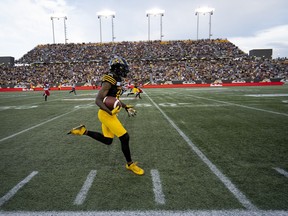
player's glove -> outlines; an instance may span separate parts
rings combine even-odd
[[[126,105],[125,109],[127,112],[129,117],[132,116],[132,117],[136,116],[137,111],[135,109],[134,110],[132,105]]]
[[[121,108],[120,106],[117,106],[111,111],[112,115],[116,115],[120,112]]]

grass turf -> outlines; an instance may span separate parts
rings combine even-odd
[[[244,195],[258,208],[264,210],[288,210],[288,189],[287,178],[272,169],[278,167],[287,171],[288,167],[287,155],[288,151],[288,96],[275,97],[267,94],[287,94],[288,86],[284,85],[275,87],[255,87],[156,89],[146,89],[141,99],[135,99],[131,96],[122,95],[124,102],[135,106],[138,112],[135,118],[129,118],[124,110],[118,116],[130,134],[130,146],[132,157],[147,173],[143,176],[137,176],[126,170],[119,140],[116,138],[111,146],[101,144],[88,137],[80,137],[65,134],[73,127],[83,123],[90,130],[101,131],[101,126],[97,118],[98,107],[93,103],[97,91],[77,91],[77,96],[68,94],[68,91],[52,91],[46,103],[41,92],[0,93],[1,132],[0,137],[0,198],[33,171],[39,172],[35,177],[0,207],[1,210],[10,211],[64,211],[153,210],[213,210],[246,209],[241,204],[219,179],[196,154],[165,117],[164,113]],[[150,169],[158,169],[166,202],[163,206],[155,203]],[[97,170],[97,175],[82,205],[73,205],[74,200],[91,170]],[[262,97],[248,96],[253,94],[262,95]]]

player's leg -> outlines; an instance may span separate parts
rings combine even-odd
[[[130,137],[128,133],[126,132],[125,134],[120,137],[119,137],[121,144],[121,148],[127,162],[127,164],[131,164],[132,162],[130,150],[129,143]]]
[[[84,134],[104,144],[108,145],[112,144],[113,140],[113,138],[107,137],[106,137],[101,133],[93,131],[86,130],[88,131]]]
[[[132,161],[130,150],[129,144],[129,140],[130,138],[128,133],[126,132],[125,134],[120,137],[119,137],[121,144],[121,148],[127,162],[125,166],[126,168],[126,169],[130,170],[134,173],[138,175],[142,175],[144,174],[144,170],[138,166],[137,165],[137,161],[136,163]]]
[[[108,137],[106,137],[102,134],[98,132],[94,131],[90,131],[86,129],[85,125],[81,125],[79,126],[74,128],[68,132],[68,134],[79,135],[79,136],[86,135],[94,139],[107,145],[108,145],[112,144],[114,135],[112,133],[112,136]],[[107,133],[109,133],[108,130]]]
[[[50,93],[49,90],[46,90],[45,93],[45,100],[46,102],[49,95],[50,97]]]
[[[135,97],[137,98],[138,96],[140,100],[141,99],[142,99],[140,95],[140,92],[138,92]]]
[[[134,173],[138,175],[142,175],[144,174],[144,170],[138,166],[137,165],[137,161],[136,163],[132,161],[130,149],[129,144],[130,137],[127,131],[125,134],[119,137],[119,139],[121,143],[121,148],[124,155],[127,163],[126,162],[126,166],[125,164],[126,169],[130,170]]]
[[[137,164],[132,161],[130,149],[129,144],[130,137],[128,133],[119,120],[116,115],[111,116],[106,112],[102,110],[99,110],[98,116],[100,121],[108,128],[110,132],[116,135],[119,139],[121,143],[121,148],[127,163],[125,165],[127,169],[132,171],[133,172],[138,175],[142,175],[144,174],[144,170],[137,166]],[[104,136],[106,136],[105,132],[103,131]]]

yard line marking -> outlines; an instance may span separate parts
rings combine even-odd
[[[254,110],[270,113],[280,115],[287,116],[288,118],[288,114],[284,113],[277,112],[268,110],[260,109],[261,108],[250,107],[245,105],[237,104],[229,102],[222,101],[213,99],[207,98],[191,95],[189,95],[189,96],[200,99],[208,100],[221,103],[227,104],[240,107]]]
[[[86,180],[83,185],[80,191],[76,197],[74,201],[74,205],[79,205],[83,204],[83,203],[85,200],[88,192],[90,188],[91,187],[97,172],[96,170],[91,170],[86,179]]]
[[[17,133],[11,135],[7,137],[1,139],[0,142],[2,142],[6,140],[14,137],[21,134],[33,129],[43,125],[50,122],[62,117],[75,111],[79,109],[75,109],[73,110],[68,112],[60,115],[48,120],[41,123],[33,126],[24,130],[21,131]]]
[[[152,179],[153,185],[153,190],[155,197],[155,202],[158,204],[165,204],[165,197],[163,193],[162,188],[160,177],[160,175],[157,169],[152,169],[151,172]]]
[[[286,96],[284,97],[288,96],[288,94],[248,94],[244,96],[257,97],[281,97]]]
[[[150,97],[148,94],[146,94],[149,99],[162,114],[167,120],[174,128],[187,143],[191,148],[209,168],[222,182],[226,187],[235,197],[243,206],[249,210],[257,210],[258,208],[250,202],[248,198],[232,183],[230,179],[223,174],[202,152],[180,129],[162,110]]]
[[[255,211],[239,210],[235,210],[199,210],[177,211],[146,211],[44,211],[46,212],[40,211],[36,212],[28,211],[0,211],[0,216],[58,216],[124,216],[122,215],[129,216],[186,216],[242,216],[264,216],[262,215],[269,216],[288,216],[288,211],[274,210],[263,210]]]
[[[288,172],[283,169],[279,168],[272,168],[275,170],[279,173],[283,175],[288,178]]]
[[[10,199],[16,194],[19,189],[20,189],[31,180],[34,176],[38,174],[38,171],[33,171],[33,172],[20,182],[15,186],[5,195],[1,198],[0,199],[0,207],[6,202]]]

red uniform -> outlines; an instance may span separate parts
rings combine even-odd
[[[45,94],[44,92],[45,95],[50,96],[50,92],[49,91],[50,85],[47,83],[45,83],[44,86],[44,90]]]
[[[44,83],[44,92],[43,96],[45,97],[45,101],[47,101],[47,97],[50,96],[50,91],[49,93],[50,85],[48,83]]]

